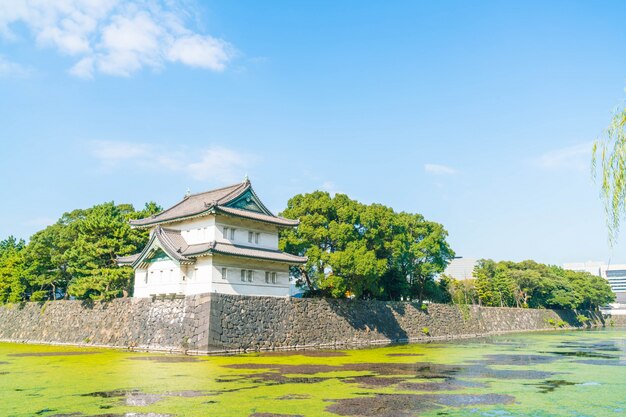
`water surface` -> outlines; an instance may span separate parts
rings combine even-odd
[[[375,416],[379,417],[426,416],[626,416],[626,329],[519,334],[451,343],[403,345],[361,350],[278,352],[219,357],[196,357],[99,349],[11,344],[0,344],[0,416],[25,416],[176,417],[215,416],[225,417],[328,416]]]

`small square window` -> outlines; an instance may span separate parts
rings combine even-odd
[[[249,231],[248,234],[248,242],[251,243],[252,243],[253,239],[253,232]]]
[[[221,271],[222,273],[222,279],[225,280],[227,279],[227,268],[223,267]]]
[[[270,272],[265,272],[265,281],[266,283],[270,283],[271,279],[270,276]]]
[[[253,278],[254,272],[255,271],[249,270],[247,272],[247,281],[249,282],[253,282]]]
[[[233,240],[235,239],[235,230],[237,229],[231,228],[230,231],[230,239]]]
[[[258,244],[260,239],[260,233],[256,232],[258,233],[255,233],[255,243]]]
[[[277,274],[276,272],[272,272],[271,276],[271,280],[274,285],[277,281]]]
[[[245,282],[246,280],[246,270],[243,270],[242,268],[241,273],[241,281]]]
[[[228,227],[224,227],[223,232],[223,237],[224,239],[228,239],[228,233],[229,229]]]

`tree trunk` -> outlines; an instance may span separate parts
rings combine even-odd
[[[307,271],[306,271],[304,267],[301,267],[300,270],[301,274],[304,276],[305,280],[306,283],[309,288],[310,291],[313,291],[313,286],[311,282],[310,278]]]

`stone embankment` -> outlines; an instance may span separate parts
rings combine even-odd
[[[178,299],[153,300],[149,299],[119,299],[109,302],[58,301],[43,303],[27,303],[0,306],[0,341],[102,346],[198,353],[281,349],[349,347],[400,342],[422,342],[473,337],[512,332],[548,330],[582,327],[576,316],[581,313],[590,318],[588,325],[603,325],[602,317],[588,312],[502,308],[432,304],[420,308],[416,303],[351,300],[294,299],[206,294]]]
[[[210,294],[176,299],[153,300],[144,298],[140,299],[127,298],[114,300],[110,302],[89,302],[70,300],[64,300],[41,303],[33,302],[0,306],[0,340],[17,342],[104,346],[172,351],[182,351],[191,347],[208,346],[210,306]]]

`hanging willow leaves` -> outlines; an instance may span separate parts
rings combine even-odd
[[[604,138],[596,140],[593,145],[592,162],[592,174],[596,181],[600,170],[601,186],[601,195],[604,202],[610,243],[614,244],[617,240],[621,219],[625,212],[626,192],[626,108],[615,112]]]

